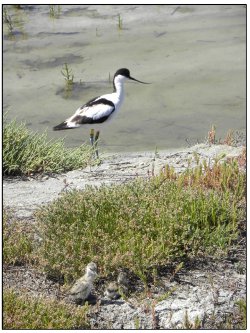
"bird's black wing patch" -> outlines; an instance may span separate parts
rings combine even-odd
[[[99,96],[94,98],[93,98],[86,103],[87,104],[82,105],[80,109],[82,109],[86,107],[88,107],[94,104],[92,104],[92,103],[97,100]]]
[[[84,105],[80,108],[82,109],[86,107],[90,107],[94,105],[100,104],[109,105],[115,108],[115,106],[113,102],[104,98],[96,99],[99,97],[96,97],[94,98],[89,101]]]
[[[104,98],[101,98],[96,100],[96,97],[88,102],[83,106],[80,108],[82,109],[85,107],[91,107],[99,104],[108,105],[112,107],[113,108],[111,112],[109,114],[102,117],[93,119],[93,118],[82,115],[76,115],[71,121],[76,123],[79,124],[85,124],[102,123],[106,121],[114,111],[115,110],[115,106],[113,102]]]

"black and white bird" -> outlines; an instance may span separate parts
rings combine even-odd
[[[109,120],[117,113],[121,106],[124,99],[124,83],[127,79],[135,81],[140,83],[147,84],[149,83],[140,81],[130,76],[130,72],[127,68],[122,68],[117,70],[114,76],[113,81],[113,85],[114,89],[113,93],[107,94],[93,98],[85,104],[77,109],[73,116],[72,116],[53,128],[53,130],[61,130],[72,129],[77,128],[83,125],[90,124],[98,124],[103,123]],[[94,139],[94,129],[91,129],[90,134],[90,142],[93,147],[95,144],[97,158],[98,156],[98,151],[96,146],[99,135],[99,131],[96,131],[95,140]]]

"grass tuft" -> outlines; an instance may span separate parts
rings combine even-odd
[[[146,181],[139,179],[131,183],[123,185],[97,188],[90,187],[83,191],[73,191],[65,194],[49,205],[40,209],[37,213],[43,244],[40,250],[44,267],[49,274],[57,276],[64,275],[66,282],[80,275],[88,261],[97,261],[101,274],[105,275],[122,267],[129,269],[143,279],[150,268],[166,264],[172,261],[199,255],[214,254],[220,254],[237,238],[239,217],[244,213],[239,202],[244,199],[245,179],[244,174],[240,174],[235,164],[216,165],[206,169],[205,173],[200,172],[200,166],[185,175],[177,176],[172,171],[171,176],[163,173]]]
[[[74,76],[73,72],[71,68],[69,68],[67,63],[65,63],[61,71],[61,73],[65,81],[64,94],[64,96],[67,100],[67,98],[71,97],[73,91],[74,83]],[[80,80],[80,84],[82,83]]]
[[[63,77],[66,82],[66,83],[67,88],[68,86],[72,86],[74,82],[74,75],[72,71],[73,70],[69,68],[67,63],[65,63],[61,71],[61,73]]]
[[[3,23],[5,23],[8,29],[9,35],[9,36],[13,36],[14,27],[13,23],[13,19],[12,18],[9,14],[7,7],[8,6],[3,6]]]
[[[57,140],[48,140],[46,132],[41,134],[33,132],[27,129],[26,125],[23,123],[18,124],[15,120],[8,123],[5,122],[3,128],[3,174],[12,176],[17,175],[27,175],[39,173],[57,173],[64,172],[79,168],[85,167],[90,159],[91,153],[89,146],[83,145],[74,149],[65,148],[63,139]]]
[[[123,30],[123,26],[122,19],[120,14],[118,14],[118,24],[117,22],[118,29],[119,31]]]
[[[220,158],[216,159],[212,167],[206,161],[200,162],[197,156],[197,165],[194,169],[189,168],[184,172],[180,175],[175,172],[174,168],[169,167],[168,165],[163,169],[160,177],[164,180],[167,179],[171,180],[175,180],[182,186],[187,186],[195,188],[199,188],[205,191],[209,189],[214,190],[219,192],[223,192],[229,191],[237,198],[244,197],[246,190],[245,186],[246,178],[245,173],[241,172],[242,165],[241,158],[228,159],[227,161],[221,162]]]
[[[54,19],[56,18],[57,20],[60,16],[61,12],[61,6],[59,5],[49,5],[49,16]]]
[[[11,289],[6,289],[3,294],[3,329],[47,329],[85,329],[90,328],[86,318],[87,310],[87,306],[80,307],[76,307],[72,305],[63,303],[62,301],[47,299],[36,298],[25,295],[18,295]]]
[[[208,133],[208,142],[211,146],[211,144],[215,144],[216,140],[215,138],[216,136],[216,129],[215,125],[212,125],[211,128]]]
[[[11,218],[9,212],[8,214],[5,209],[3,212],[3,263],[7,265],[24,265],[25,263],[29,263],[32,259],[32,253],[34,248],[33,244],[34,240],[34,233],[29,223],[20,222],[15,220]]]
[[[247,328],[247,307],[246,300],[244,299],[239,299],[239,300],[235,302],[235,304],[236,308],[234,309],[233,313],[227,314],[225,315],[223,319],[224,319],[222,323],[216,324],[215,322],[215,326],[214,329],[225,330],[246,330]]]

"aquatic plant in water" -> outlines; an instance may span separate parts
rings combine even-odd
[[[3,22],[7,25],[9,32],[9,34],[13,34],[13,32],[14,28],[12,19],[8,12],[6,5],[5,7],[4,5],[3,10]]]
[[[74,81],[74,75],[72,69],[69,68],[67,63],[65,63],[61,71],[61,73],[63,76],[66,82],[65,91],[65,96],[66,98],[70,97],[70,96],[72,92]]]
[[[118,14],[118,30],[122,30],[123,29],[122,26],[122,21],[121,16],[122,15]]]
[[[65,63],[61,71],[61,73],[63,76],[66,82],[66,85],[73,85],[74,76],[72,71],[73,70],[69,68],[67,63]]]
[[[49,5],[49,16],[52,18],[59,18],[60,16],[61,10],[61,6],[59,5]]]

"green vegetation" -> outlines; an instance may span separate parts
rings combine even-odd
[[[49,16],[52,18],[59,18],[61,13],[61,6],[59,5],[49,5]]]
[[[12,5],[12,7],[19,10],[22,9],[22,5]]]
[[[72,69],[69,68],[67,63],[65,63],[61,71],[61,73],[63,76],[66,82],[66,86],[71,86],[73,85],[74,77],[72,70]]]
[[[33,246],[34,232],[30,223],[27,223],[14,220],[9,213],[4,210],[3,215],[3,260],[4,264],[11,265],[19,265],[27,263],[31,261],[32,259]]]
[[[4,5],[3,8],[3,14],[2,12],[4,27],[3,25],[4,33],[4,39],[8,39],[9,40],[14,41],[27,38],[27,34],[25,31],[25,15],[23,15],[24,11],[22,9],[21,5]]]
[[[246,300],[242,299],[240,299],[240,300],[236,302],[237,307],[238,305],[238,310],[240,319],[239,322],[241,323],[238,327],[238,328],[243,329],[247,329],[247,307]]]
[[[147,285],[150,280],[157,284],[157,270],[162,266],[174,263],[175,268],[171,275],[176,275],[183,267],[188,259],[210,255],[219,257],[224,255],[238,239],[244,225],[241,221],[245,216],[246,174],[239,169],[246,164],[246,150],[240,157],[222,162],[219,157],[213,165],[200,160],[198,154],[193,154],[197,164],[194,169],[189,168],[181,174],[177,174],[174,169],[166,165],[160,174],[155,177],[154,170],[148,179],[137,179],[133,182],[121,185],[103,186],[99,188],[89,187],[82,191],[75,190],[63,193],[57,200],[37,210],[34,222],[16,220],[5,209],[3,215],[3,265],[34,265],[38,270],[45,271],[52,279],[64,278],[64,290],[68,288],[67,284],[81,275],[86,264],[94,260],[98,265],[100,277],[114,275],[122,268],[138,276],[145,285],[144,299],[148,290]],[[66,149],[61,141],[46,141],[46,134],[31,133],[24,125],[14,122],[4,123],[3,134],[3,169],[5,175],[25,175],[44,172],[60,172],[85,166],[91,158],[92,150],[86,146],[75,149]],[[5,288],[3,298],[3,328],[8,329],[82,329],[89,328],[87,317],[88,308],[71,305],[62,301],[30,296],[19,291]],[[246,300],[238,300],[235,312],[222,318],[222,322],[214,324],[217,329],[246,329]],[[174,287],[153,300],[150,310],[156,328],[155,304],[167,298],[175,291]],[[201,328],[202,324],[198,316],[193,323],[186,313],[183,323],[183,328]],[[140,327],[139,319],[135,318],[135,326]]]
[[[219,138],[217,138],[216,129],[215,125],[211,125],[211,129],[208,132],[207,141],[210,145],[217,144],[223,144],[231,146],[237,146],[240,141],[241,146],[242,144],[246,139],[245,138],[245,133],[241,131],[235,131],[231,129],[228,130],[224,138],[225,139]]]
[[[246,330],[247,328],[247,308],[246,301],[245,299],[241,299],[235,302],[236,308],[233,313],[229,314],[227,314],[224,318],[223,322],[218,324],[215,323],[213,329],[226,330]]]
[[[122,15],[118,14],[118,30],[122,30],[123,28],[121,16]]]
[[[69,68],[67,63],[65,63],[61,71],[61,73],[65,81],[64,94],[64,98],[68,98],[71,97],[74,85],[74,77],[72,69]],[[82,82],[80,79],[80,84],[82,84]]]
[[[14,29],[12,17],[10,16],[8,11],[7,6],[3,6],[3,22],[7,25],[10,37],[12,34],[13,36],[13,31]]]
[[[196,330],[201,328],[201,325],[202,323],[198,316],[196,316],[194,322],[190,321],[189,317],[188,316],[188,311],[186,310],[185,316],[184,318],[183,325],[182,329],[194,329]]]
[[[14,120],[8,123],[5,122],[3,128],[3,175],[28,175],[38,173],[58,173],[68,171],[86,166],[91,157],[91,148],[87,145],[82,145],[78,148],[72,149],[65,148],[63,139],[57,140],[52,140],[48,141],[46,133],[39,134],[28,130],[24,123],[19,124]]]
[[[211,254],[220,256],[237,237],[239,228],[238,223],[244,213],[243,203],[245,194],[245,174],[240,172],[236,160],[229,163],[217,163],[212,167],[200,164],[193,170],[189,169],[182,175],[175,174],[173,170],[168,167],[159,175],[146,180],[139,179],[131,183],[123,185],[97,188],[90,187],[83,191],[73,191],[65,194],[49,205],[40,209],[36,214],[43,243],[40,249],[40,254],[43,259],[43,266],[51,276],[64,276],[66,281],[77,277],[89,261],[96,261],[103,275],[113,272],[120,267],[128,268],[145,281],[148,272],[153,270],[155,266],[167,264],[173,260],[182,261],[193,256]]]
[[[89,328],[86,317],[88,308],[86,306],[78,307],[55,300],[43,299],[36,297],[23,296],[16,294],[12,289],[6,289],[3,294],[3,329],[57,329],[85,329]]]

